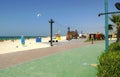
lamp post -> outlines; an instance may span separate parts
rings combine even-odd
[[[108,38],[108,14],[105,14],[105,36],[106,34],[105,41],[105,51],[108,51],[108,47],[109,43]],[[105,13],[108,13],[108,0],[105,0]]]
[[[52,19],[49,21],[50,25],[50,45],[53,46],[52,43],[52,25],[54,22]]]
[[[120,11],[116,12],[108,12],[108,0],[105,0],[105,13],[102,13],[98,14],[98,16],[105,15],[105,36],[106,34],[105,43],[105,51],[108,51],[108,47],[109,43],[108,38],[108,14],[120,13]],[[118,1],[115,5],[115,6],[119,11],[120,9],[120,3]]]

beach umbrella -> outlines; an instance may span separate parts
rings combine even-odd
[[[21,44],[24,45],[25,45],[25,39],[23,35],[21,37]]]

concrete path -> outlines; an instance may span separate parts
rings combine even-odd
[[[65,50],[69,50],[82,47],[84,46],[91,45],[91,42],[83,42],[87,39],[80,39],[76,40],[73,40],[65,42],[56,43],[55,42],[53,47],[52,47],[37,49],[24,51],[12,53],[5,54],[1,54],[0,57],[0,67],[1,69],[12,66],[26,62],[36,59],[41,57],[46,56],[57,53],[67,51]],[[97,43],[103,42],[105,41],[101,41],[99,42],[94,42]]]

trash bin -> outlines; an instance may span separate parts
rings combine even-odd
[[[24,45],[25,45],[25,39],[23,35],[21,37],[21,44]]]
[[[36,42],[41,42],[41,38],[39,37],[37,37],[36,40]]]

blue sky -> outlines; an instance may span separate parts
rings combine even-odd
[[[53,25],[53,34],[57,33],[59,31],[60,33],[65,35],[67,31],[67,27],[70,27],[72,31],[73,30],[77,29],[80,34],[81,30],[83,33],[100,32],[104,33],[104,16],[98,17],[98,15],[100,12],[104,12],[104,0],[0,0],[0,36],[15,36],[26,35],[30,36],[37,35],[45,35],[45,36],[50,34],[50,24],[47,22],[52,18],[55,22]],[[114,5],[116,2],[120,2],[119,0],[108,0],[109,2],[109,11],[117,11],[117,10],[114,6]]]

